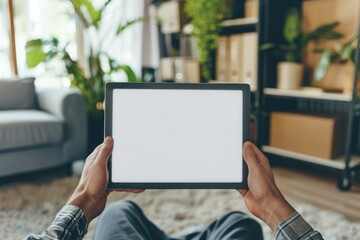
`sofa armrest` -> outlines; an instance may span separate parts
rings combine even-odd
[[[55,115],[63,120],[64,120],[64,129],[65,137],[63,147],[65,161],[73,161],[86,158],[87,138],[87,117],[85,101],[81,94],[76,89],[42,89],[40,90],[36,89],[38,104],[40,109]]]

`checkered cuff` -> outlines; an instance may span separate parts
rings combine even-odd
[[[286,220],[278,226],[274,233],[274,236],[276,240],[283,240],[304,239],[321,240],[323,239],[320,233],[312,229],[312,228],[302,217],[299,213],[296,212],[293,214]]]

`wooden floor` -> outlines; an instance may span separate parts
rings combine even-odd
[[[360,185],[358,182],[354,183],[352,189],[348,192],[339,191],[336,185],[339,176],[329,171],[319,171],[315,170],[307,171],[303,169],[300,170],[275,166],[273,169],[276,183],[285,196],[299,202],[309,203],[323,209],[329,209],[343,214],[348,220],[353,221],[360,222]]]

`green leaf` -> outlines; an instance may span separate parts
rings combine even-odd
[[[315,70],[315,79],[318,81],[322,80],[325,76],[330,66],[331,62],[330,58],[330,54],[329,50],[325,50],[322,54],[319,62]]]
[[[70,0],[70,1],[74,7],[75,11],[79,17],[87,27],[91,25],[93,25],[97,28],[98,28],[100,19],[101,17],[101,11],[96,10],[92,4],[89,0]]]
[[[221,23],[224,18],[230,11],[228,6],[225,1],[221,0],[185,0],[185,12],[188,17],[193,28],[191,35],[197,40],[197,47],[199,50],[198,62],[201,64],[201,74],[203,79],[207,81],[211,79],[211,71],[210,69],[211,65],[210,56],[212,51],[216,48],[218,40],[219,33],[222,27]]]
[[[121,65],[117,67],[120,69],[118,70],[123,70],[127,76],[128,80],[128,82],[138,82],[138,80],[135,74],[132,69],[128,66],[126,65]]]
[[[283,32],[285,40],[289,43],[294,43],[301,35],[301,19],[300,14],[298,9],[294,8],[290,8],[287,13],[284,25]]]
[[[340,24],[338,23],[340,22],[333,22],[331,23],[322,25],[315,29],[316,30],[312,33],[316,33],[317,35],[321,35],[331,31]]]
[[[36,39],[38,40],[32,40],[26,43],[26,61],[27,67],[32,68],[36,67],[39,64],[45,60],[48,55],[48,53],[46,53],[43,51],[43,47],[42,43],[40,39]]]
[[[352,55],[354,51],[355,53],[355,47],[353,47],[354,40],[355,41],[358,37],[358,35],[356,34],[350,38],[342,47],[340,52],[340,56],[342,61],[347,61],[352,59]]]
[[[346,61],[351,59],[352,50],[355,49],[351,46],[353,45],[345,45],[343,49],[342,50],[340,57],[342,61]]]
[[[33,68],[40,64],[40,63],[49,61],[52,58],[57,54],[59,53],[57,48],[58,42],[59,41],[55,38],[45,39],[37,39],[31,40],[27,42],[25,47],[26,53],[26,63],[29,68]]]
[[[116,73],[114,72],[124,71],[127,76],[128,80],[128,82],[138,82],[138,80],[135,74],[131,68],[129,66],[125,65],[119,65],[116,61],[108,56],[107,56],[109,60],[110,70],[111,68],[110,73]]]
[[[141,17],[141,18],[134,19],[129,21],[127,21],[124,23],[119,24],[119,25],[116,31],[116,35],[119,35],[120,34],[126,29],[130,26],[134,25],[135,23],[143,21],[146,18]]]
[[[342,38],[343,36],[343,34],[338,32],[329,32],[325,33],[322,35],[318,37],[321,37],[322,39],[331,40],[337,40]]]
[[[113,1],[111,0],[106,0],[106,1],[101,9],[101,12],[105,11],[106,7]]]
[[[262,44],[259,49],[261,50],[259,51],[264,51],[276,48],[278,47],[277,44],[273,43],[264,43],[266,44]]]
[[[343,34],[333,31],[333,29],[339,25],[339,22],[334,22],[332,23],[323,25],[315,29],[314,31],[304,35],[302,38],[302,47],[305,48],[307,44],[311,41],[322,39],[333,40],[337,40],[343,37]]]

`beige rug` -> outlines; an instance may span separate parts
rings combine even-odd
[[[118,193],[114,193],[110,195],[109,202],[121,199],[131,199],[138,203],[143,209],[146,215],[157,224],[161,228],[171,235],[179,235],[195,227],[210,223],[225,212],[233,210],[247,211],[241,196],[235,190],[148,190],[140,194]],[[39,233],[50,224],[57,212],[64,204],[77,184],[79,178],[73,177],[54,181],[46,184],[26,184],[9,187],[4,187],[0,188],[0,239],[21,239],[30,233]],[[349,222],[341,215],[337,213],[290,201],[301,214],[317,229],[323,234],[324,239],[353,239],[360,240],[360,223],[353,223]],[[85,239],[91,239],[97,221],[93,221],[89,227],[89,231]],[[272,239],[270,229],[262,223],[265,239]]]

